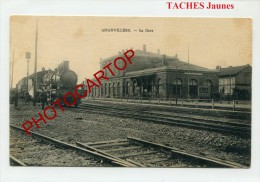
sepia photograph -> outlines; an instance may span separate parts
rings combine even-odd
[[[62,16],[29,16],[17,15],[10,17],[10,62],[9,105],[10,109],[9,154],[11,167],[25,166],[44,167],[117,167],[140,168],[234,168],[249,169],[251,165],[251,147],[252,67],[252,18],[205,18],[145,17]]]

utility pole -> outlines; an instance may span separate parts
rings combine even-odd
[[[37,82],[37,52],[38,36],[38,18],[36,21],[36,30],[35,45],[35,61],[34,76],[34,99],[33,106],[37,105],[36,104],[36,100],[37,100],[36,96]]]
[[[11,91],[13,87],[13,77],[14,63],[14,59],[15,51],[13,49],[13,58],[12,65],[11,78]]]
[[[56,98],[58,98],[58,89],[57,78],[56,77],[58,73],[58,71],[59,70],[55,69],[55,85],[56,83],[55,92]]]
[[[29,79],[29,61],[31,57],[31,53],[30,52],[26,52],[27,66],[27,77],[26,81],[27,79],[26,86],[26,91],[25,100],[25,104],[26,104],[29,94],[28,93]]]
[[[18,84],[16,84],[15,95],[15,107],[18,107]]]
[[[231,89],[232,87],[231,83],[232,85],[231,80],[231,73],[230,71],[229,80],[230,84],[229,97],[229,102],[231,99],[232,93]]]
[[[190,94],[189,81],[190,79],[189,76],[190,78],[189,73],[189,43],[188,45],[188,99],[190,98]]]

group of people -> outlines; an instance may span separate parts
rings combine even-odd
[[[43,92],[40,92],[37,98],[36,102],[40,102],[43,110],[45,108],[45,104],[49,104],[48,103],[49,100],[51,103],[51,99],[52,98],[48,99],[49,97],[45,91],[41,91]],[[18,107],[18,100],[19,96],[17,91],[12,94],[10,95],[12,95],[10,102],[13,103],[14,103],[15,107]],[[31,99],[27,99],[30,97],[28,92],[25,97],[25,102],[29,101]]]

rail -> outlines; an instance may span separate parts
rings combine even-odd
[[[199,164],[203,166],[206,164],[207,166],[212,167],[238,168],[247,168],[247,166],[234,162],[219,159],[211,157],[207,157],[192,153],[182,151],[179,149],[148,141],[137,138],[131,137],[127,137],[127,139],[122,141],[120,140],[111,140],[91,143],[87,143],[75,142],[79,146],[104,155],[109,156],[118,160],[123,160],[123,162],[128,162],[135,165],[139,167],[156,167],[152,164],[158,163],[159,167],[164,161],[167,166],[171,166],[173,161],[177,158],[181,160],[182,162],[189,161],[190,163]]]
[[[203,99],[195,98],[197,99],[177,98],[179,97],[171,98],[167,98],[159,97],[157,98],[145,97],[97,97],[92,96],[94,97],[88,97],[88,99],[97,100],[115,101],[124,102],[140,103],[153,104],[169,105],[170,106],[172,105],[184,107],[194,107],[199,108],[197,107],[206,108],[216,109],[218,108],[227,109],[235,111],[236,110],[251,110],[251,101],[239,100],[232,100],[228,101],[211,99]]]
[[[113,158],[118,162],[125,165],[129,165],[129,167],[137,167],[137,166],[141,167],[140,165],[134,164],[130,162],[128,162],[117,157],[107,153],[103,151],[97,149],[88,145],[84,144],[80,142],[76,142],[76,145],[82,148],[84,148],[100,154]]]
[[[197,119],[183,116],[177,117],[179,116],[172,116],[164,114],[158,114],[152,115],[151,113],[147,112],[137,112],[141,110],[139,109],[124,109],[112,107],[108,107],[97,105],[87,104],[83,104],[77,109],[83,109],[87,112],[93,112],[108,115],[118,115],[118,116],[131,118],[138,119],[145,121],[164,124],[169,125],[181,126],[183,127],[200,129],[205,130],[214,131],[223,133],[227,133],[241,136],[248,137],[250,136],[251,126],[250,124],[240,124],[228,122],[214,122],[213,120],[203,119]]]
[[[28,166],[16,158],[14,156],[10,155],[10,162],[18,166]]]
[[[103,155],[99,153],[94,152],[90,150],[85,149],[80,147],[57,140],[53,138],[48,137],[40,134],[34,133],[36,132],[31,132],[31,137],[43,142],[54,145],[54,146],[75,151],[83,155],[91,156],[95,159],[99,161],[102,160],[105,162],[108,162],[116,165],[122,167],[134,167],[132,164],[125,162],[123,164],[122,160],[118,160],[109,156]],[[10,125],[11,129],[24,133],[24,130],[20,128],[13,125]]]
[[[129,142],[140,144],[147,146],[149,146],[162,149],[163,150],[169,151],[173,154],[171,155],[180,155],[187,158],[191,158],[193,160],[198,160],[206,163],[211,164],[214,166],[224,167],[233,168],[248,168],[245,166],[234,162],[219,160],[221,159],[212,158],[208,158],[185,152],[181,151],[178,149],[166,146],[160,144],[147,141],[136,138],[130,137],[128,137]]]

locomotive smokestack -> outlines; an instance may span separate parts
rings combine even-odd
[[[144,44],[143,47],[143,52],[146,53],[146,44]]]
[[[65,70],[69,70],[69,61],[63,61],[63,69]]]

